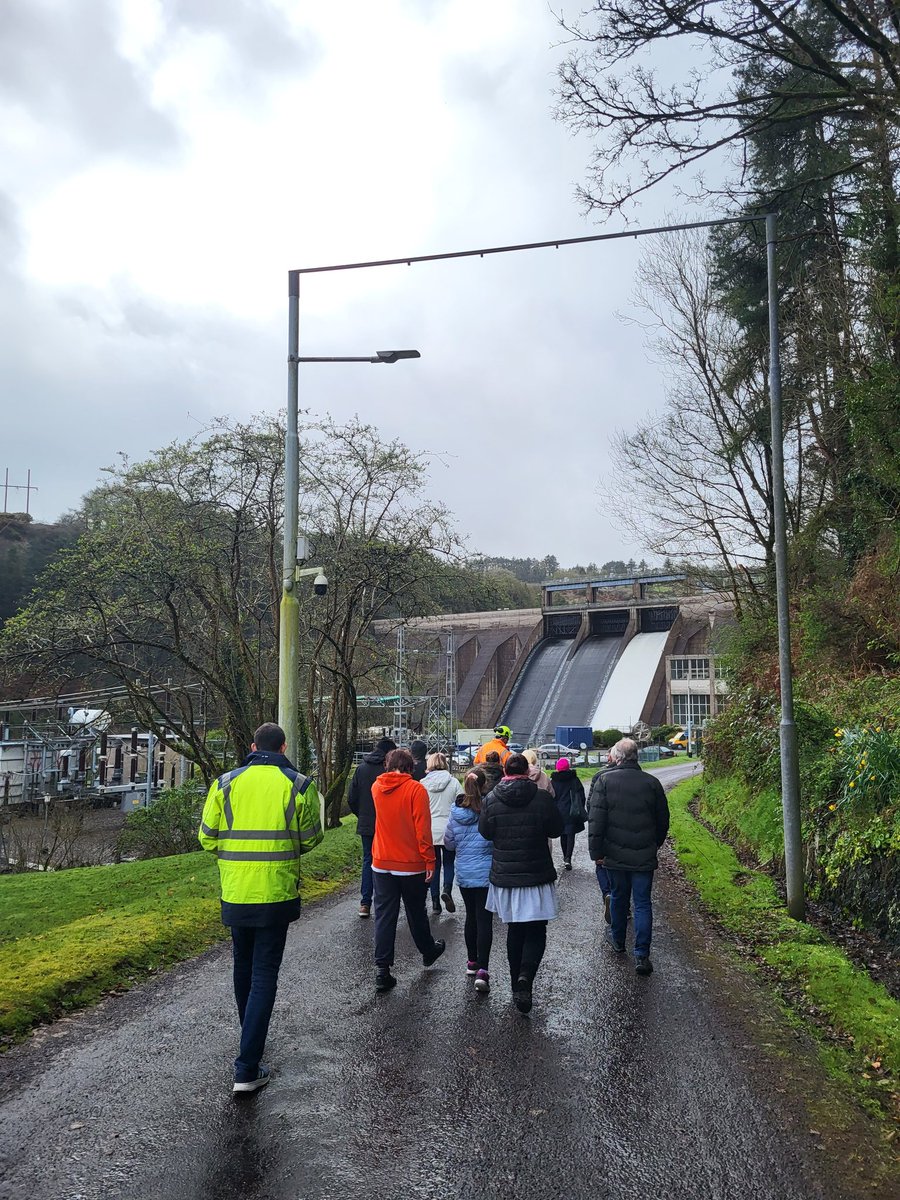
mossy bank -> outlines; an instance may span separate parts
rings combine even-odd
[[[741,951],[762,967],[776,983],[794,1018],[814,1018],[813,1028],[828,1035],[821,1039],[823,1058],[831,1071],[842,1075],[867,1104],[897,1116],[900,1073],[900,1004],[865,972],[852,964],[843,951],[812,926],[790,919],[771,876],[744,866],[731,846],[716,837],[692,815],[691,804],[704,785],[702,780],[690,779],[669,792],[672,838],[685,874],[716,921],[739,942]]]
[[[214,856],[199,852],[118,865],[0,877],[0,1039],[6,1043],[20,1038],[36,1024],[92,1002],[112,990],[130,986],[150,972],[194,955],[228,936],[220,920],[218,873]],[[327,832],[324,842],[301,861],[301,897],[306,904],[339,889],[360,865],[360,843],[351,817],[338,828]]]

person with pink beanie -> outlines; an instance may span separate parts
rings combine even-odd
[[[559,839],[566,871],[572,869],[572,857],[576,835],[585,828],[587,814],[586,809],[584,788],[576,772],[572,767],[568,758],[562,757],[557,760],[555,771],[551,775],[552,790],[559,811],[564,823],[564,831]]]

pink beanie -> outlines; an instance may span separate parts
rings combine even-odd
[[[563,757],[558,759],[556,765],[556,771],[559,772],[565,771],[570,769],[570,762],[568,758]]]

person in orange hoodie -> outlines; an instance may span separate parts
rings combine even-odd
[[[372,853],[375,917],[375,986],[377,991],[386,991],[395,986],[398,979],[390,972],[394,962],[395,937],[401,899],[404,905],[411,935],[428,968],[445,952],[445,941],[433,939],[426,909],[426,894],[435,866],[429,798],[423,785],[411,777],[415,761],[407,749],[395,749],[386,755],[384,772],[373,781],[372,790],[376,816]]]

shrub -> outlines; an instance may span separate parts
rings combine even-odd
[[[120,856],[133,856],[146,859],[198,851],[197,833],[205,795],[198,784],[189,783],[182,786],[164,790],[148,808],[142,808],[128,814],[118,841],[117,849]]]
[[[609,748],[612,746],[624,736],[622,731],[615,729],[607,729],[605,730],[594,731],[593,740],[594,748]]]
[[[850,729],[834,728],[835,745],[833,751],[842,788],[834,806],[848,804],[874,812],[900,800],[900,737],[897,732],[883,725]]]
[[[652,728],[651,733],[651,743],[658,744],[665,742],[676,733],[680,731],[682,727],[678,725],[664,724]]]

